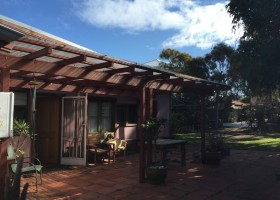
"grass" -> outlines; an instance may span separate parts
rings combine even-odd
[[[273,151],[280,151],[280,132],[261,134],[257,133],[237,131],[235,130],[234,132],[223,129],[222,131],[221,131],[224,136],[224,140],[227,146],[233,149],[245,149],[252,150]],[[189,133],[187,134],[176,134],[174,135],[176,139],[184,139],[188,141],[188,145],[190,145],[195,146],[200,144],[200,133]]]
[[[280,138],[263,137],[263,138],[247,140],[236,141],[232,141],[226,142],[229,146],[230,147],[236,149],[243,149],[258,150],[277,151],[279,151],[280,149]]]
[[[177,139],[182,139],[187,140],[188,143],[186,144],[193,146],[198,145],[200,144],[201,136],[200,138],[200,133],[189,133],[185,134],[174,134],[174,138]]]

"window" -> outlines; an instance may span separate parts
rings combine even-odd
[[[14,118],[17,119],[27,120],[28,118],[28,114],[27,97],[27,93],[18,92],[14,92],[15,96],[14,105]]]
[[[108,131],[112,131],[112,103],[110,102],[89,102],[88,109],[88,131],[91,132],[100,132],[100,133]]]
[[[117,106],[117,123],[122,124],[127,124],[125,123],[134,124],[138,123],[138,105],[136,104],[120,104],[118,105]]]

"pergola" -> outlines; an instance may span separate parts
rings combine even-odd
[[[8,91],[20,88],[30,88],[30,81],[36,80],[38,91],[47,92],[70,93],[84,95],[105,95],[128,96],[138,94],[140,98],[141,113],[141,123],[143,123],[153,106],[152,99],[154,92],[193,92],[201,96],[202,125],[204,124],[204,96],[213,95],[215,90],[227,90],[231,88],[226,85],[198,78],[156,69],[143,65],[115,58],[95,52],[44,32],[12,20],[6,17],[0,16],[0,68],[1,72],[0,81],[0,91]],[[144,146],[143,134],[140,130],[140,183],[143,178],[144,154],[143,150]],[[2,142],[1,149],[1,180],[6,171],[6,163],[5,158],[6,153],[5,142]],[[202,136],[204,135],[204,126],[202,126]]]

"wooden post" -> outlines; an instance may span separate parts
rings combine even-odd
[[[0,142],[0,179],[0,200],[4,200],[5,183],[5,179],[7,172],[7,153],[8,139],[6,138]],[[3,69],[2,68],[0,77],[1,89],[2,92],[9,92],[10,86],[10,74],[9,69]]]
[[[145,87],[140,90],[140,125],[139,129],[140,131],[139,137],[140,145],[140,149],[139,166],[139,182],[142,183],[144,182],[145,178],[145,148],[144,131],[142,125],[144,123],[146,116],[145,117],[146,105],[146,96]]]
[[[153,109],[153,102],[154,90],[150,88],[146,89],[148,90],[148,103],[147,101],[148,105],[147,112],[147,117],[150,118],[152,117]]]
[[[1,91],[4,92],[9,92],[10,88],[10,70],[6,68],[2,69],[1,72],[0,80],[1,86]]]
[[[149,87],[147,90],[148,94],[147,92],[148,96],[147,94],[148,99],[147,104],[148,104],[147,107],[147,118],[151,118],[152,117],[153,105],[153,89],[149,89]],[[150,133],[147,138],[147,164],[151,164],[152,162],[153,155],[152,146],[152,137]]]
[[[201,122],[201,159],[204,164],[205,160],[205,96],[201,96],[200,99],[200,104],[201,110],[200,114]]]

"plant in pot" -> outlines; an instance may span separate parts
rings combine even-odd
[[[23,156],[26,154],[25,147],[26,149],[25,144],[28,140],[29,138],[32,139],[32,135],[30,129],[30,124],[24,120],[20,119],[14,119],[13,128],[14,136],[12,139],[12,143],[14,147],[16,155],[19,156]]]
[[[147,158],[146,175],[146,176],[148,180],[151,184],[157,184],[155,185],[164,184],[165,180],[167,175],[167,169],[166,165],[163,164],[161,160],[157,162],[156,147],[156,142],[158,138],[159,133],[161,133],[165,128],[166,119],[161,119],[151,118],[147,120],[146,120],[144,124],[145,133],[145,137],[147,141],[148,153],[147,155],[152,155],[151,160]]]
[[[222,158],[222,149],[224,145],[223,139],[221,136],[221,135],[214,133],[209,133],[207,137],[207,145],[205,155],[205,162],[208,164],[219,164]]]

